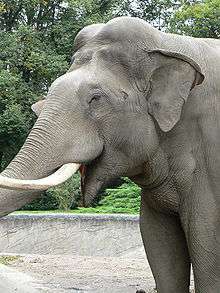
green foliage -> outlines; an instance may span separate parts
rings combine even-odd
[[[165,30],[169,23],[172,16],[182,5],[180,1],[172,0],[139,0],[135,1],[131,0],[123,0],[125,1],[121,1],[120,5],[118,7],[119,11],[118,15],[128,15],[141,18],[152,24],[152,25],[160,30]]]
[[[5,255],[1,256],[0,257],[0,264],[6,265],[10,265],[17,261],[21,258],[21,256]]]
[[[25,206],[22,210],[54,210],[58,209],[65,210],[69,210],[77,207],[80,196],[81,191],[80,188],[80,176],[79,174],[75,174],[74,176],[61,185],[57,187],[52,188],[43,193],[42,197]]]
[[[125,182],[121,186],[116,189],[106,189],[106,190],[103,197],[99,203],[98,207],[96,208],[100,209],[107,208],[109,212],[114,213],[124,213],[126,212],[131,213],[135,213],[139,212],[140,206],[140,199],[141,189],[134,183],[129,179],[128,178],[124,178]]]
[[[68,211],[72,210],[77,213],[129,213],[134,214],[139,212],[140,204],[140,199],[141,189],[137,185],[127,178],[123,178],[124,182],[119,188],[115,188],[107,189],[106,190],[101,197],[101,201],[94,207],[86,208],[78,208],[78,203],[80,199],[80,177],[78,173],[71,178],[63,184],[58,187],[49,189],[48,191],[44,193],[41,199],[35,201],[30,204],[26,205],[22,210],[57,210]]]
[[[58,204],[57,208],[59,209],[66,210],[71,209],[77,207],[78,202],[80,198],[81,193],[80,184],[80,175],[76,174],[62,185],[54,188],[50,189],[46,192],[47,196],[50,196],[54,198]]]
[[[197,37],[212,38],[220,38],[220,0],[196,0],[194,1],[186,1],[181,7],[175,14],[170,24],[170,30],[177,33],[189,35]]]
[[[0,164],[2,168],[7,164],[17,152],[22,145],[24,141],[28,131],[32,124],[33,115],[30,113],[30,109],[27,105],[32,102],[30,97],[28,97],[29,92],[29,88],[23,83],[21,78],[18,74],[14,74],[4,69],[0,69],[0,147],[0,151],[1,159]],[[34,94],[32,97],[34,98]]]

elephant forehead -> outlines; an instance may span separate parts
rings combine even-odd
[[[130,59],[128,53],[123,50],[124,49],[118,46],[117,47],[108,45],[108,46],[103,47],[96,52],[95,56],[100,60],[114,64],[116,63],[124,66],[128,68],[129,64]]]
[[[60,96],[64,97],[65,96],[69,96],[69,93],[74,94],[77,90],[79,87],[83,86],[91,81],[96,79],[96,75],[95,71],[90,68],[92,66],[86,65],[88,66],[80,67],[75,70],[66,73],[55,80],[52,84],[49,90],[48,95],[49,96]]]
[[[95,46],[92,48],[91,43],[90,46],[85,46],[75,53],[73,57],[73,62],[70,71],[73,71],[85,66],[91,71],[96,71],[96,73],[100,72],[101,70],[105,70],[105,74],[115,66],[120,66],[127,70],[131,67],[132,64],[137,58],[135,54],[136,52],[132,55],[131,52],[126,52],[122,47],[118,46],[117,47],[111,44]]]
[[[95,51],[91,49],[89,49],[83,48],[85,49],[76,52],[73,56],[73,63],[76,65],[80,65],[78,66],[82,65],[87,64],[93,57]]]

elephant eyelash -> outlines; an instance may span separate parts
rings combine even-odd
[[[95,101],[99,101],[101,99],[101,95],[99,94],[94,94],[90,100],[89,103],[90,104]]]
[[[146,94],[147,99],[150,95],[152,91],[152,80],[149,80],[148,85],[145,90]]]
[[[128,94],[124,91],[122,91],[122,96],[124,100],[127,100],[128,96]]]

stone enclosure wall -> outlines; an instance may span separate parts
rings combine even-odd
[[[87,256],[124,256],[133,258],[138,257],[144,257],[143,247],[140,235],[139,226],[139,216],[117,215],[87,215],[53,214],[39,214],[37,215],[10,215],[4,218],[0,219],[0,253],[35,254],[65,254]]]

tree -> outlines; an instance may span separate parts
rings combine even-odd
[[[27,107],[29,97],[28,96],[29,90],[22,81],[19,75],[14,75],[6,70],[2,69],[0,71],[0,97],[1,95],[0,104],[0,162],[2,169],[6,163],[12,159],[12,157],[18,150],[21,146],[32,123],[32,116],[27,113],[31,111]]]
[[[152,25],[160,30],[165,30],[174,12],[175,11],[181,7],[181,3],[179,1],[173,0],[139,0],[135,1],[131,0],[123,0],[118,7],[118,15],[127,15],[135,17],[138,17],[145,20],[149,23],[153,24]]]
[[[175,32],[181,34],[189,35],[197,37],[210,38],[220,38],[220,0],[205,0],[201,1],[197,0],[195,1],[186,1],[182,7],[175,13],[170,24],[170,31]]]
[[[64,55],[58,55],[45,44],[41,40],[36,32],[33,33],[29,28],[21,26],[17,30],[12,32],[4,31],[0,31],[0,89],[0,138],[1,144],[0,153],[5,165],[17,152],[23,143],[27,134],[34,123],[35,117],[31,111],[31,104],[48,89],[49,85],[57,76],[68,68],[68,65]]]

